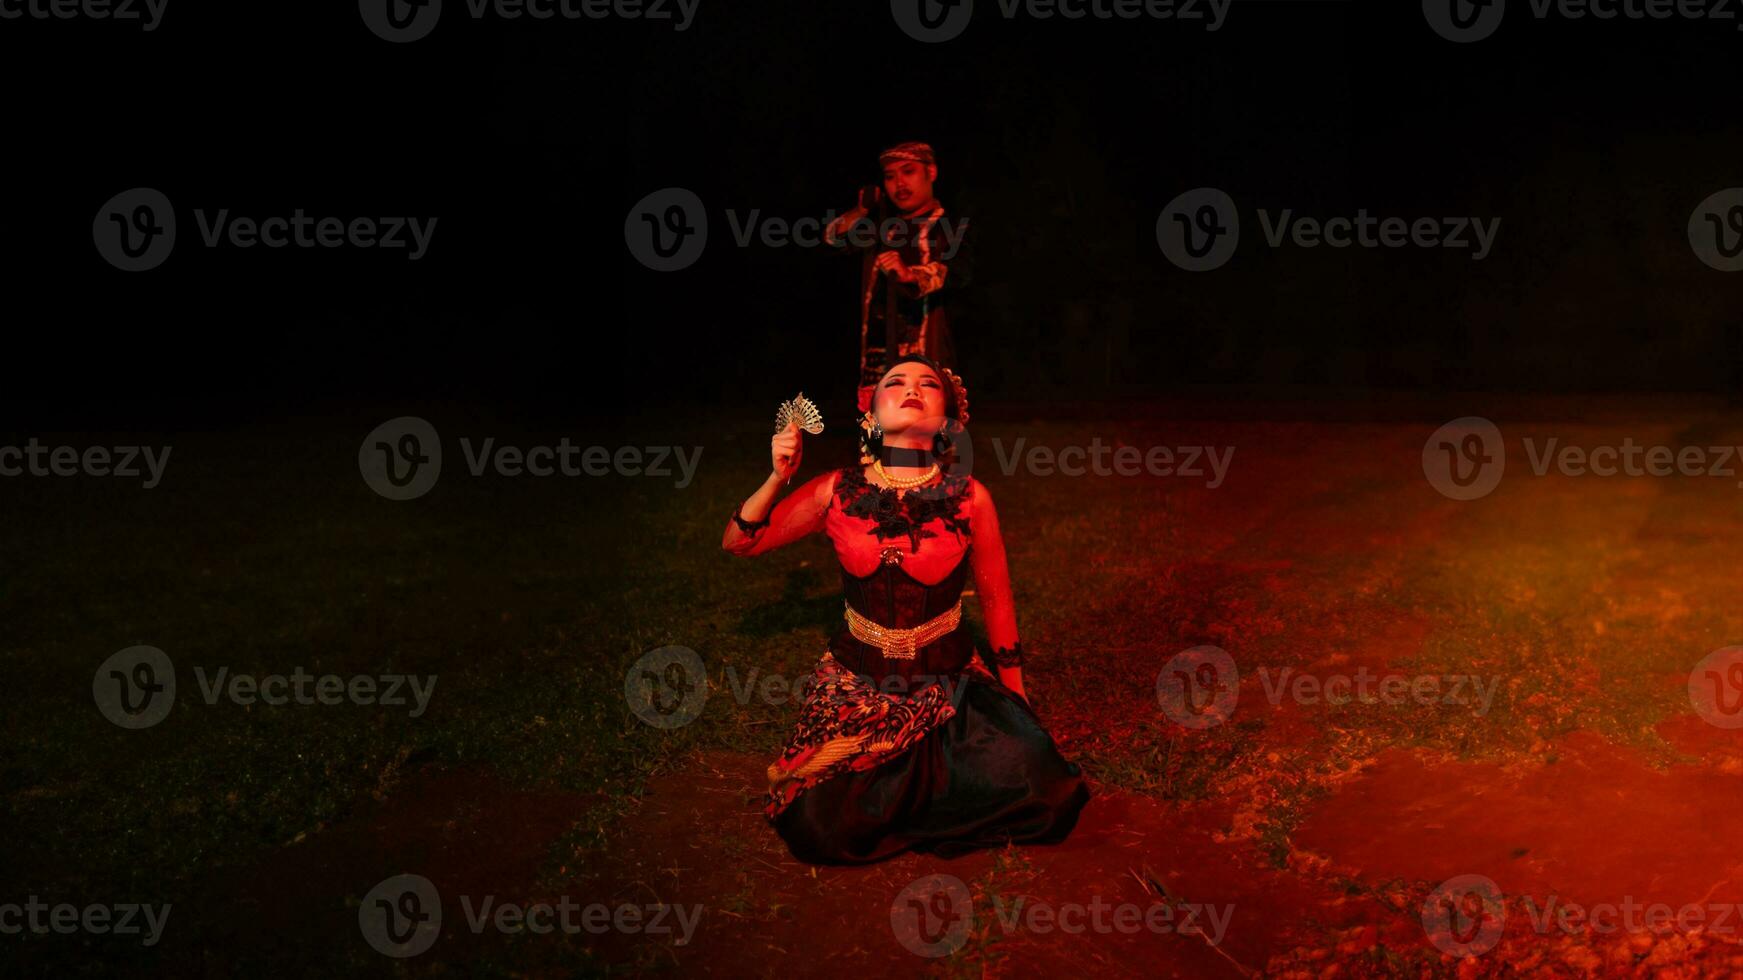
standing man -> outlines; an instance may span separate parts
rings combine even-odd
[[[949,323],[951,300],[969,281],[969,266],[963,246],[968,220],[948,216],[933,193],[938,170],[932,148],[927,143],[905,142],[879,155],[883,183],[861,189],[857,206],[830,224],[824,235],[829,245],[863,252],[861,283],[860,410],[868,408],[869,393],[891,359],[911,353],[923,354],[943,367],[954,366],[954,346]]]

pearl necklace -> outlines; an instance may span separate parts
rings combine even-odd
[[[890,475],[884,468],[881,460],[873,460],[873,468],[881,480],[891,489],[904,490],[920,486],[929,482],[940,473],[940,467],[935,463],[930,466],[927,471],[916,477],[909,477],[903,478]]]

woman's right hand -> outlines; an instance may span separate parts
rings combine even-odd
[[[796,420],[790,422],[787,428],[774,435],[771,441],[771,455],[774,478],[783,483],[788,482],[799,469],[802,456],[802,437]]]

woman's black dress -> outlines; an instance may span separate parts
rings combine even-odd
[[[978,659],[965,622],[909,660],[888,658],[881,648],[862,642],[845,628],[833,637],[814,677],[801,722],[771,772],[771,789],[766,813],[797,859],[818,864],[870,864],[910,849],[948,857],[1009,842],[1042,844],[1063,841],[1090,795],[1078,766],[1066,760],[1027,703],[1005,687]],[[955,536],[964,547],[973,541],[959,507],[967,482],[928,497],[908,494],[897,520],[891,521],[891,491],[869,484],[855,467],[843,471],[825,522],[838,551],[875,548],[883,557],[871,574],[857,577],[841,566],[846,601],[857,614],[885,627],[911,627],[932,620],[958,604],[971,563],[965,550],[952,571],[934,586],[919,582],[902,568],[903,551],[883,544],[897,533],[917,546],[923,538]]]

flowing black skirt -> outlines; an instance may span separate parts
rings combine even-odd
[[[1001,685],[974,673],[960,674],[954,714],[902,754],[867,770],[836,774],[807,789],[772,820],[796,859],[813,864],[867,864],[910,850],[950,857],[1007,843],[1048,844],[1065,840],[1090,796],[1078,766],[1065,760],[1029,706]]]

